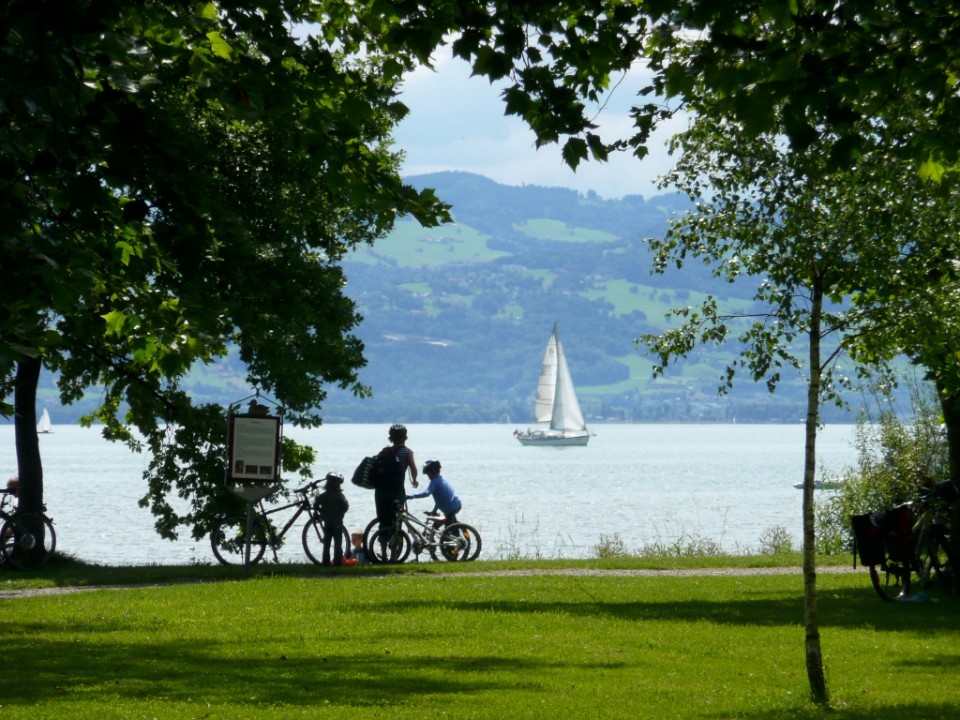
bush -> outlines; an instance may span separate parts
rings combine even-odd
[[[630,553],[626,550],[624,542],[619,533],[614,533],[612,537],[601,533],[598,543],[593,548],[593,557],[600,559],[614,559],[630,557]]]
[[[771,527],[764,531],[760,538],[760,553],[764,555],[784,555],[794,553],[796,550],[793,539],[785,527],[779,525]]]
[[[887,405],[873,422],[862,412],[858,420],[855,436],[858,455],[857,467],[843,469],[836,477],[827,479],[842,482],[835,494],[816,503],[816,519],[818,552],[832,554],[852,551],[851,515],[890,508],[930,491],[937,482],[949,479],[947,445],[936,394],[930,386],[911,388],[912,419],[908,425]]]

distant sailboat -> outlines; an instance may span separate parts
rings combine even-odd
[[[52,433],[52,425],[50,416],[48,411],[45,407],[42,412],[40,420],[37,426],[37,434],[47,434]]]
[[[535,417],[538,427],[524,431],[516,430],[514,434],[522,445],[553,446],[586,446],[590,436],[580,409],[558,332],[558,327],[555,323],[544,354],[537,391]]]

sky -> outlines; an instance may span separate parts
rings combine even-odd
[[[652,196],[666,192],[657,188],[656,179],[670,168],[672,163],[665,144],[671,132],[681,128],[679,120],[655,134],[650,144],[650,154],[641,161],[629,154],[620,154],[604,164],[586,160],[575,172],[563,163],[559,144],[535,149],[533,134],[519,118],[504,115],[504,104],[499,95],[502,86],[493,86],[483,77],[470,77],[470,65],[448,56],[436,58],[435,69],[420,68],[405,80],[399,99],[410,108],[410,115],[393,131],[397,148],[405,153],[402,175],[411,176],[441,171],[463,171],[479,174],[506,186],[534,185],[570,188],[585,194],[592,190],[605,199],[618,199],[628,195]],[[596,120],[601,137],[607,140],[631,134],[630,106],[639,103],[636,94],[643,82],[639,72],[631,72],[617,87]]]

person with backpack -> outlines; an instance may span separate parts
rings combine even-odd
[[[457,522],[457,513],[461,511],[462,505],[455,491],[448,481],[440,474],[441,466],[440,460],[432,459],[426,462],[423,467],[423,473],[431,480],[424,492],[407,496],[408,499],[417,499],[432,495],[435,505],[434,511],[438,509],[445,515],[447,525],[451,525]]]
[[[418,473],[413,450],[405,446],[408,435],[405,425],[393,423],[388,432],[388,438],[391,444],[380,453],[389,458],[389,468],[378,481],[374,489],[376,510],[380,528],[392,527],[396,521],[396,503],[404,504],[406,499],[405,478],[408,467],[411,474],[411,482],[414,488],[419,486],[417,479]]]
[[[317,497],[317,505],[324,528],[322,566],[331,566],[331,543],[333,547],[333,565],[338,566],[343,565],[343,554],[344,518],[349,507],[349,503],[342,491],[343,476],[338,473],[330,472],[325,477],[324,491]]]

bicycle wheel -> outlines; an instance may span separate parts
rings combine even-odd
[[[879,597],[886,601],[894,601],[902,597],[909,595],[911,582],[911,572],[909,567],[899,563],[888,563],[884,565],[870,565],[869,570],[872,584]]]
[[[411,541],[409,536],[403,529],[391,528],[385,528],[374,532],[369,545],[366,550],[368,560],[372,563],[383,563],[396,564],[403,563],[407,558],[411,550]]]
[[[314,564],[322,565],[323,541],[327,529],[320,518],[313,518],[304,525],[302,536],[302,542],[305,553]],[[343,527],[343,537],[342,541],[343,557],[351,557],[353,552],[349,531]]]
[[[56,536],[51,520],[40,513],[17,513],[8,519],[0,530],[3,557],[14,567],[25,570],[37,569],[46,564],[53,555],[56,545]]]
[[[363,535],[362,546],[369,560],[371,557],[369,550],[370,544],[373,536],[379,528],[379,521],[375,518],[369,522],[364,531]],[[371,562],[375,562],[375,560],[370,560]]]
[[[325,532],[322,522],[319,518],[313,518],[304,525],[302,536],[302,542],[303,548],[307,556],[314,564],[321,565],[322,561],[323,540]]]
[[[471,561],[476,559],[482,546],[482,541],[477,530],[468,524],[462,523],[456,523],[444,529],[440,539],[440,552],[447,561]]]
[[[918,548],[917,567],[922,589],[926,589],[935,584],[945,592],[950,592],[954,589],[956,581],[955,575],[956,567],[952,555],[949,538],[945,534],[939,533],[930,537]]]
[[[244,565],[246,558],[246,537],[247,515],[235,515],[226,517],[219,521],[210,533],[210,540],[212,549],[219,562],[225,565]],[[250,565],[255,564],[261,560],[265,552],[267,543],[267,534],[260,518],[255,516],[251,530],[250,545]]]

